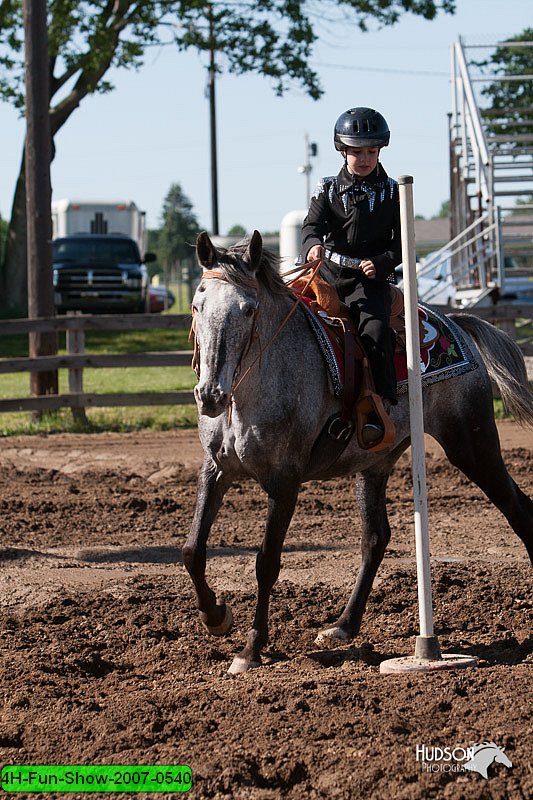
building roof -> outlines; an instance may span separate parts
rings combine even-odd
[[[438,246],[443,244],[450,240],[451,236],[450,229],[450,221],[449,217],[427,219],[415,219],[415,237],[417,244],[430,244]]]

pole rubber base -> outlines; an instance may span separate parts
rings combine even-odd
[[[396,658],[383,661],[380,665],[380,673],[385,674],[396,674],[416,672],[428,672],[468,668],[477,667],[477,659],[474,657],[456,654],[442,654],[441,658],[435,660],[417,657],[416,655]]]

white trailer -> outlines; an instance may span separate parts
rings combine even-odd
[[[146,247],[145,212],[139,210],[136,204],[131,201],[92,201],[69,199],[60,199],[52,203],[53,239],[80,233],[99,234],[121,234],[126,235],[137,242],[142,256],[144,256]]]

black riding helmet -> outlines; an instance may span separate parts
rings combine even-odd
[[[335,125],[334,134],[334,145],[337,151],[341,151],[348,147],[383,147],[388,145],[390,140],[390,132],[387,122],[381,114],[373,109],[365,107],[358,107],[347,110],[339,117]]]

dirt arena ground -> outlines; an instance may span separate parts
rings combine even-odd
[[[231,605],[237,625],[226,639],[207,638],[197,620],[193,593],[179,556],[192,516],[200,454],[195,432],[179,431],[169,433],[8,438],[0,443],[0,611],[1,671],[0,764],[190,764],[195,778],[190,797],[264,800],[318,798],[419,798],[532,798],[532,728],[531,570],[524,548],[480,491],[449,465],[436,445],[431,447],[427,458],[435,622],[443,651],[477,655],[480,664],[476,670],[397,676],[380,675],[379,664],[384,658],[412,654],[418,626],[409,456],[402,458],[389,483],[389,513],[394,536],[377,578],[359,638],[349,646],[323,652],[313,642],[318,631],[336,618],[352,588],[359,561],[359,529],[351,482],[347,479],[305,485],[287,540],[280,579],[272,595],[271,636],[265,667],[235,678],[225,673],[235,652],[241,649],[252,616],[255,593],[254,554],[262,534],[266,500],[252,483],[244,482],[232,488],[211,536],[208,566],[210,581]],[[422,762],[419,747],[464,748],[485,741],[504,746],[513,768],[492,763],[486,779],[476,772],[460,771],[461,753],[451,762]],[[508,422],[499,424],[505,459],[513,476],[523,490],[533,495],[533,435]]]

